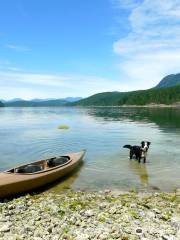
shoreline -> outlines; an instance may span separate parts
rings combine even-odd
[[[126,104],[122,105],[85,105],[87,106],[79,105],[71,105],[53,106],[5,106],[2,108],[52,108],[57,107],[55,108],[73,107],[73,108],[76,107],[88,108],[90,107],[95,108],[102,107],[107,108],[111,107],[118,108],[180,108],[180,102],[176,102],[178,103],[168,104],[159,104],[153,103],[142,105],[130,105]]]
[[[139,105],[111,105],[113,106],[109,105],[107,107],[107,105],[105,106],[101,105],[103,106],[99,105],[95,106],[96,105],[83,106],[79,105],[73,106],[66,106],[69,107],[75,107],[90,108],[103,108],[101,107],[106,108],[175,108],[179,109],[180,108],[180,104],[179,103],[177,104],[172,104],[168,105],[164,104],[155,104]]]
[[[108,240],[118,239],[125,240],[153,240],[157,239],[168,240],[176,240],[180,239],[180,189],[173,193],[164,193],[166,192],[155,193],[115,192],[108,190],[96,192],[67,190],[58,194],[45,192],[39,194],[31,195],[27,194],[23,196],[9,200],[5,200],[0,203],[0,239],[17,240],[68,240],[97,240],[95,239]]]

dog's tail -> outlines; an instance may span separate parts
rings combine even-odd
[[[126,148],[131,149],[132,146],[130,145],[124,145],[123,148]]]

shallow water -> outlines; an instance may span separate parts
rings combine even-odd
[[[63,153],[77,151],[83,149],[87,149],[87,153],[84,160],[84,164],[74,173],[69,177],[50,188],[50,191],[60,191],[64,188],[71,187],[76,190],[97,190],[110,188],[116,190],[131,190],[135,189],[142,190],[157,190],[172,191],[180,185],[180,109],[119,108],[62,108],[49,108],[0,108],[0,151],[1,155],[0,160],[0,169],[1,171],[19,164],[45,158]],[[142,140],[148,140],[152,143],[148,153],[148,160],[146,164],[140,164],[134,160],[130,161],[128,158],[128,149],[121,148],[125,144],[130,144],[135,145],[139,144]],[[61,124],[65,124],[71,127],[67,130],[61,130],[57,128]]]

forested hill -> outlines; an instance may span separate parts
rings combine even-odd
[[[180,85],[176,86],[167,88],[155,88],[147,90],[143,90],[128,92],[109,92],[99,93],[82,100],[73,103],[71,106],[111,106],[132,105],[145,105],[154,103],[155,104],[171,104],[175,103],[180,102]]]
[[[4,105],[0,100],[0,107],[4,107]]]
[[[67,101],[59,99],[60,100],[56,99],[58,100],[54,100],[40,101],[41,102],[35,101],[31,101],[21,100],[9,102],[5,102],[5,106],[8,107],[45,107],[58,106],[62,106],[66,104],[67,102]]]
[[[180,73],[176,74],[172,74],[167,76],[163,78],[155,88],[165,88],[173,86],[180,84]]]

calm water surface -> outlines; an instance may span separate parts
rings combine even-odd
[[[136,108],[132,109],[118,108],[91,108],[87,109],[81,108],[1,108],[0,111],[0,171],[4,170],[22,163],[46,158],[63,153],[77,151],[83,149],[87,149],[87,153],[82,166],[68,178],[52,187],[49,191],[61,191],[63,188],[70,187],[74,189],[89,190],[97,190],[110,188],[116,190],[130,190],[134,189],[143,190],[162,190],[171,191],[180,186],[180,109],[158,109]],[[148,140],[152,142],[148,155],[148,162],[145,164],[139,164],[135,160],[131,161],[128,158],[128,149],[121,148],[125,144],[138,144],[143,140]],[[67,130],[60,130],[56,128],[61,124],[66,124],[71,127]]]

